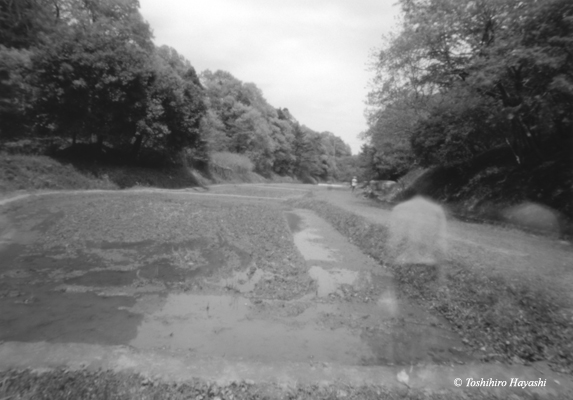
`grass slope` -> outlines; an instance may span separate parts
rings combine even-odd
[[[70,164],[66,165],[46,156],[12,155],[0,153],[0,193],[4,194],[20,190],[39,189],[116,189],[117,185],[112,182],[108,179],[99,179],[93,175],[81,172]]]
[[[517,165],[510,149],[497,147],[467,162],[456,165],[430,168],[411,182],[407,182],[408,187],[397,200],[406,199],[417,193],[434,199],[448,206],[459,215],[493,221],[504,221],[502,211],[507,207],[526,202],[532,202],[545,205],[560,213],[563,221],[562,229],[567,236],[573,234],[573,170],[573,161],[570,155],[533,165]]]

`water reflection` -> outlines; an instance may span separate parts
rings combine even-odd
[[[332,293],[336,292],[342,284],[352,285],[358,277],[358,272],[344,269],[337,269],[335,268],[327,270],[317,266],[312,266],[309,270],[309,274],[317,283],[317,295],[320,297],[325,297]]]
[[[201,355],[219,356],[231,359],[245,359],[263,361],[294,361],[315,360],[345,364],[359,364],[361,359],[369,355],[368,345],[346,328],[330,329],[314,322],[318,315],[326,311],[320,307],[308,309],[298,322],[308,322],[296,325],[285,319],[273,318],[257,318],[253,302],[240,296],[228,296],[181,294],[168,295],[163,307],[145,316],[131,345],[141,349],[163,349]]]

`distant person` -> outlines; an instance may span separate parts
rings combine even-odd
[[[357,185],[357,179],[355,175],[352,179],[351,184],[351,190],[353,194],[355,190]]]

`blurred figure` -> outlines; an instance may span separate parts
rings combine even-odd
[[[389,234],[386,251],[393,263],[401,265],[410,264],[436,265],[447,259],[447,226],[445,212],[441,206],[419,196],[397,205],[393,209],[390,217]]]

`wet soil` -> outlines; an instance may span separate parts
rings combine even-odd
[[[124,195],[54,196],[30,200],[12,207],[3,216],[0,277],[0,341],[96,343],[110,345],[129,345],[135,348],[271,362],[314,360],[351,365],[407,364],[423,360],[430,362],[461,362],[472,358],[456,349],[464,347],[444,323],[395,298],[388,273],[335,233],[325,222],[309,211],[288,209],[276,204],[256,205],[227,200],[181,199],[160,194]]]
[[[76,196],[54,195],[26,199],[6,205],[0,211],[0,348],[3,366],[24,364],[24,354],[38,354],[37,345],[45,342],[46,350],[57,352],[56,343],[86,351],[84,345],[123,346],[136,352],[138,361],[121,362],[124,352],[116,362],[124,366],[140,363],[142,369],[151,367],[144,357],[173,357],[179,360],[221,360],[252,365],[265,365],[268,370],[289,363],[314,367],[315,365],[366,368],[381,366],[405,368],[440,365],[449,368],[478,362],[445,320],[428,313],[397,294],[391,273],[361,252],[312,211],[290,208],[279,199],[305,194],[294,189],[283,194],[278,188],[264,188],[264,194],[280,201],[257,201],[227,197],[187,196],[183,193],[96,193]],[[154,368],[167,368],[158,361]],[[244,193],[258,194],[252,188]]]

